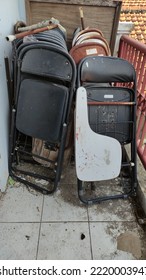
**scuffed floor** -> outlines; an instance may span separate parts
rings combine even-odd
[[[7,260],[11,259],[26,260],[30,259],[49,260],[57,259],[64,260],[88,260],[109,259],[113,260],[124,259],[146,259],[146,239],[144,229],[138,224],[133,205],[132,200],[123,200],[107,201],[96,205],[86,206],[81,203],[78,198],[75,171],[74,166],[70,165],[63,173],[60,186],[56,193],[50,196],[46,196],[26,187],[26,186],[11,180],[5,194],[1,195],[0,202],[0,259]]]

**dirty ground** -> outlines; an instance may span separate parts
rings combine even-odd
[[[11,178],[9,181],[8,187],[5,193],[1,195],[0,200],[0,259],[7,260],[11,259],[26,260],[30,259],[35,260],[52,260],[56,259],[65,260],[95,260],[100,259],[104,260],[108,259],[112,260],[125,259],[123,260],[142,259],[146,259],[146,247],[145,226],[138,224],[137,207],[137,201],[132,199],[109,201],[103,202],[99,204],[88,206],[83,205],[78,199],[76,178],[74,165],[72,162],[63,172],[60,187],[52,196],[47,196],[37,192],[18,182],[14,182]],[[111,183],[110,188],[116,187]]]

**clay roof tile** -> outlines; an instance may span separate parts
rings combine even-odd
[[[133,38],[142,42],[146,44],[146,0],[123,0],[122,2],[122,6],[120,18],[120,21],[128,22],[130,21],[134,23],[134,28],[130,34],[129,36],[133,37]]]

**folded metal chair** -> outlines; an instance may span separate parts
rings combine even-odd
[[[16,93],[17,75],[17,65],[19,58],[19,53],[22,49],[28,45],[33,45],[38,43],[39,42],[41,44],[47,44],[51,45],[55,47],[61,48],[61,50],[65,50],[67,52],[66,38],[64,33],[58,28],[55,28],[55,29],[42,32],[34,34],[34,35],[24,37],[24,38],[17,39],[13,41],[12,42],[12,61],[13,75],[14,93],[15,94]]]
[[[79,64],[80,61],[87,56],[94,55],[101,55],[106,56],[110,55],[109,51],[107,47],[103,41],[104,40],[94,40],[94,42],[90,40],[90,41],[82,43],[73,47],[70,51],[70,54],[73,58],[76,64]]]
[[[63,159],[67,133],[74,91],[76,75],[76,70],[75,65],[70,55],[62,48],[54,44],[36,42],[33,44],[27,44],[23,46],[19,52],[17,62],[17,82],[15,98],[15,102],[13,107],[10,137],[10,142],[9,165],[10,175],[19,181],[28,185],[33,188],[46,194],[50,194],[54,192],[59,184],[62,168]],[[45,141],[46,148],[50,149],[50,151],[54,151],[58,150],[57,157],[53,160],[48,157],[42,157],[32,153],[32,143],[34,138]],[[44,173],[37,170],[26,170],[23,163],[26,162],[33,163],[33,168],[37,162],[33,160],[37,158],[50,163],[54,167],[50,169],[47,167]],[[46,181],[44,185],[37,184],[36,181],[42,180]]]
[[[102,34],[101,30],[94,28],[86,28],[80,31],[76,32],[75,32],[72,42],[72,47],[76,45],[77,41],[82,37],[85,37],[91,35],[89,36],[93,35],[91,36],[95,35],[99,35],[103,37],[103,32]]]
[[[113,57],[90,56],[83,59],[80,63],[78,67],[77,83],[78,87],[77,95],[75,137],[76,148],[75,152],[76,158],[76,169],[78,180],[78,192],[80,200],[85,203],[98,203],[98,202],[110,199],[125,198],[136,194],[137,183],[136,150],[136,93],[136,75],[133,66],[125,60]],[[109,179],[117,176],[119,171],[122,184],[116,191],[102,194],[102,187],[97,187],[105,180],[107,184]],[[84,102],[84,107],[88,107],[88,120],[90,129],[84,138],[80,133],[82,126],[86,128],[87,117],[82,118],[83,110],[81,103],[85,95],[87,96],[87,102]],[[116,144],[112,144],[111,138],[112,139],[120,144],[122,153],[122,161],[120,156],[120,152],[116,151]],[[88,194],[89,186],[93,189],[100,189],[100,191],[96,197],[96,192],[91,195]],[[127,155],[126,148],[127,143],[130,145],[130,154]],[[92,138],[95,133],[100,139],[94,142]],[[124,180],[125,173],[128,178],[128,183]],[[119,168],[119,161],[120,163],[120,170],[114,171],[116,167]],[[92,169],[96,175],[92,179]],[[87,152],[86,150],[86,140],[88,143]],[[80,135],[80,148],[78,141]],[[111,148],[111,152],[109,152],[109,145]],[[81,99],[80,93],[83,95]],[[85,169],[86,165],[89,168]],[[108,177],[108,170],[110,175]]]

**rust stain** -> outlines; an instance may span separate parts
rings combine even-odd
[[[76,136],[77,142],[79,140],[79,136],[81,129],[81,127],[79,127],[78,130],[78,132],[76,132]]]
[[[78,142],[78,139],[79,133],[76,133],[76,138]]]

